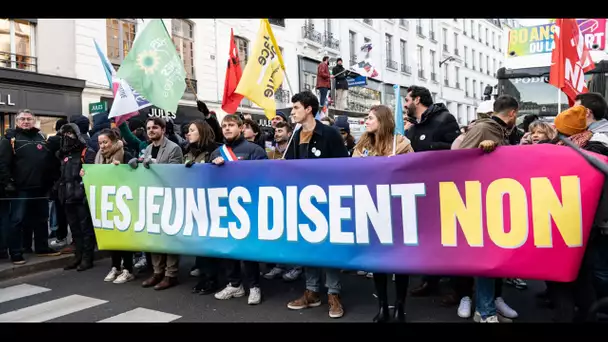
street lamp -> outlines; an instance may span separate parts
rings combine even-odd
[[[450,56],[448,57],[442,61],[439,62],[440,74],[440,97],[442,101],[443,99],[443,88],[444,84],[443,73],[443,67],[442,69],[443,64],[445,64],[448,62],[453,61],[456,59],[452,56]]]

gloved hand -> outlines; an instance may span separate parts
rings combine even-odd
[[[190,160],[185,163],[185,167],[188,168],[193,167],[191,166],[195,164],[195,162]]]
[[[142,163],[145,168],[148,169],[150,168],[150,165],[152,162],[151,158],[147,158],[143,160]]]
[[[133,159],[129,160],[128,165],[133,169],[137,169],[138,165],[141,161],[137,158],[131,158]]]

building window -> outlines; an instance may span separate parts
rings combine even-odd
[[[285,20],[284,18],[280,19],[270,19],[270,18],[268,19],[270,24],[278,26],[285,27]]]
[[[448,31],[446,28],[442,28],[442,32],[443,46],[443,50],[444,52],[448,52],[448,43],[447,45],[448,37]]]
[[[349,46],[350,64],[352,65],[356,63],[357,62],[356,43],[356,33],[352,31],[349,31]]]
[[[371,19],[363,19],[363,22],[368,25],[373,26],[373,20]]]
[[[392,60],[393,53],[392,40],[392,36],[389,34],[385,34],[385,41],[386,55],[386,59],[388,60]]]
[[[465,67],[468,67],[468,47],[466,46],[464,46],[464,57]]]
[[[111,63],[115,65],[120,65],[132,47],[136,32],[136,21],[132,19],[106,19],[107,29],[107,56]]]
[[[479,54],[479,66],[480,72],[483,72],[483,55],[481,51]],[[486,66],[487,68],[487,65]]]
[[[325,19],[325,30],[326,34],[331,34],[332,32],[332,24],[331,19]]]
[[[407,51],[407,41],[404,40],[400,40],[400,49],[401,67],[401,71],[405,73],[411,73],[410,67],[408,64]]]
[[[492,48],[496,48],[496,43],[495,39],[496,37],[495,32],[492,32]]]
[[[465,96],[469,97],[469,78],[467,77],[465,77]]]
[[[188,79],[195,79],[194,66],[194,24],[184,19],[172,19],[172,34],[173,42],[179,55],[181,56]]]
[[[443,79],[444,83],[445,86],[449,86],[449,75],[448,64],[446,63],[444,63],[442,67],[443,68],[444,80]]]
[[[478,39],[480,43],[482,40],[482,25],[480,24],[478,24]]]
[[[430,71],[431,69],[431,79],[434,81],[436,81],[436,55],[435,51],[431,50],[429,52],[429,58],[431,66]]]
[[[458,46],[459,46],[458,35],[457,33],[454,33],[454,53],[457,57],[459,55],[459,51]]]
[[[490,57],[488,56],[486,56],[486,71],[489,76],[490,74],[490,67],[491,69],[490,61]]]
[[[241,69],[244,70],[248,60],[248,53],[249,41],[246,39],[238,36],[234,36],[234,39],[238,53],[239,60],[241,65]],[[241,103],[242,106],[251,106],[251,101],[246,98],[244,98]]]
[[[473,93],[473,98],[477,98],[477,81],[475,80],[472,81]]]
[[[471,57],[472,63],[472,69],[475,70],[476,68],[476,62],[475,64],[476,56],[475,51],[476,50],[472,49],[471,55],[472,59]]]
[[[485,30],[485,43],[488,47],[489,45],[489,30],[487,27]]]
[[[419,45],[417,47],[417,61],[418,77],[420,78],[424,78],[424,71],[422,66],[423,56],[423,47]]]
[[[460,75],[460,68],[457,66],[455,66],[455,76],[456,86],[454,86],[458,89],[460,89],[459,77]]]
[[[472,19],[470,22],[470,26],[471,38],[475,39],[473,38],[475,38],[474,29],[474,22]]]
[[[35,24],[26,20],[22,20],[0,19],[0,67],[24,70],[37,72],[37,59],[34,55],[36,50],[35,47]]]
[[[499,52],[502,52],[502,44],[501,35],[498,35],[497,41],[498,49]]]

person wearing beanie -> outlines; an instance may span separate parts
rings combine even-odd
[[[219,144],[223,144],[223,134],[221,126],[214,111],[210,111],[205,103],[197,99],[197,108],[204,116],[205,121],[209,124],[213,131],[215,136],[215,141]]]
[[[92,140],[88,133],[89,132],[90,122],[86,116],[77,114],[70,117],[70,122],[76,125],[79,129],[80,134],[85,141],[87,146],[87,150],[85,154],[85,163],[90,164],[94,163],[96,152],[97,154],[97,149],[94,148],[95,145]]]
[[[569,138],[569,140],[582,149],[608,156],[608,145],[602,140],[603,136],[595,134],[591,131],[587,129],[587,109],[581,105],[576,105],[558,114],[554,121],[555,127],[558,133]],[[565,143],[557,138],[555,143],[558,145],[565,145]]]
[[[355,141],[354,137],[350,133],[350,125],[346,116],[338,116],[334,124],[334,125],[339,131],[344,141],[344,143],[348,151],[351,157],[355,146]]]

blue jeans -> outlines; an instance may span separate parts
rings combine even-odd
[[[328,88],[318,88],[318,89],[320,93],[319,106],[319,110],[321,110],[325,104],[329,90]]]
[[[337,269],[326,269],[311,267],[305,267],[306,289],[316,293],[320,292],[321,286],[321,279],[323,271],[325,271],[326,285],[325,285],[328,289],[328,294],[333,294],[337,295],[340,294],[341,288],[340,275],[340,271]]]
[[[57,217],[55,201],[49,201],[49,223],[51,231],[53,231],[57,230],[58,223],[57,222]]]
[[[495,284],[496,280],[493,278],[478,278],[474,278],[476,283],[475,286],[476,295],[475,301],[476,311],[478,311],[482,318],[485,319],[488,317],[496,315],[495,298]]]

